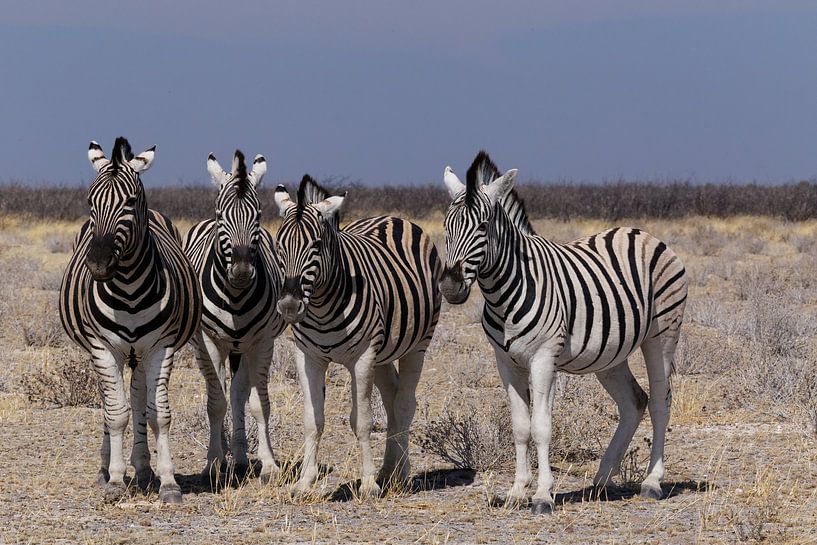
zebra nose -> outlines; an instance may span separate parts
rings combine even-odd
[[[306,313],[306,306],[303,300],[288,294],[280,298],[277,304],[277,309],[286,323],[293,324],[302,321]]]
[[[447,265],[444,267],[443,276],[444,279],[449,279],[455,282],[463,282],[464,280],[462,261],[458,261],[451,266]]]
[[[110,279],[114,274],[116,265],[118,264],[118,256],[115,247],[115,236],[112,234],[101,236],[93,236],[89,245],[85,260],[86,266],[94,279],[100,281],[105,281]]]

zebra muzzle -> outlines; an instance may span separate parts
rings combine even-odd
[[[470,294],[470,284],[464,280],[461,266],[451,267],[446,266],[439,285],[441,293],[449,304],[462,304],[467,300]]]
[[[119,255],[115,248],[115,238],[113,234],[100,237],[94,236],[89,245],[85,261],[86,266],[94,280],[104,282],[110,280],[115,274],[119,259]]]
[[[303,300],[297,298],[292,295],[285,295],[280,298],[277,304],[277,309],[286,323],[291,324],[298,323],[302,321],[306,314],[307,307]]]

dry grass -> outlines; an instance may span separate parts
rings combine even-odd
[[[319,460],[327,466],[313,497],[294,499],[288,493],[292,472],[268,487],[251,478],[214,493],[198,484],[197,476],[205,461],[208,433],[203,382],[188,349],[179,356],[171,382],[173,413],[172,446],[186,502],[179,507],[161,505],[155,492],[136,492],[115,506],[104,504],[95,483],[102,414],[78,394],[89,390],[82,358],[61,334],[56,311],[56,292],[77,223],[29,223],[5,216],[0,227],[0,344],[6,357],[0,371],[0,442],[5,468],[0,488],[0,543],[181,543],[230,542],[535,543],[810,543],[817,529],[817,258],[814,254],[817,221],[790,223],[765,217],[631,221],[668,242],[683,258],[691,278],[689,312],[676,362],[673,411],[667,449],[667,499],[655,503],[634,497],[629,486],[607,499],[595,499],[585,492],[616,422],[615,406],[592,377],[560,377],[555,406],[553,451],[558,509],[550,519],[532,518],[527,512],[491,506],[494,496],[504,494],[514,477],[508,409],[490,349],[481,330],[479,296],[460,307],[445,306],[418,388],[418,411],[412,438],[414,489],[392,489],[380,500],[361,501],[354,489],[360,461],[349,425],[349,376],[340,366],[331,366],[327,382],[327,425]],[[294,376],[292,343],[286,335],[278,343],[269,389],[273,407],[271,431],[277,458],[291,470],[301,457],[301,395]],[[624,461],[619,483],[637,482],[646,467],[651,431],[645,418]],[[534,225],[541,234],[565,241],[606,228],[609,222],[539,220]],[[386,417],[376,399],[375,452],[383,454]],[[422,223],[439,244],[442,239],[441,216]],[[646,389],[643,364],[636,354],[630,365]]]

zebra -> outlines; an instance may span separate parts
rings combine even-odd
[[[477,155],[463,184],[448,166],[444,172],[444,182],[453,201],[445,214],[446,262],[440,290],[452,305],[465,302],[474,283],[478,284],[485,299],[482,326],[495,351],[498,370],[510,401],[516,457],[515,481],[508,494],[509,504],[523,504],[527,485],[532,481],[527,452],[531,434],[537,446],[539,476],[530,507],[535,514],[552,512],[554,505],[549,457],[554,377],[557,370],[575,374],[593,373],[618,405],[620,421],[592,482],[601,490],[618,472],[620,463],[648,404],[653,427],[652,447],[648,474],[641,486],[641,496],[658,499],[663,495],[660,484],[664,474],[663,452],[671,402],[671,374],[687,295],[688,281],[682,261],[663,242],[636,228],[616,228],[566,244],[557,244],[535,234],[521,200],[513,189],[517,170],[501,174],[484,151]],[[626,358],[640,346],[646,363],[650,394],[649,399],[630,371]]]
[[[153,479],[147,440],[147,422],[154,433],[158,457],[157,469],[161,482],[159,494],[163,502],[180,503],[182,499],[180,487],[175,481],[169,441],[171,417],[168,387],[175,352],[189,340],[200,324],[201,300],[193,270],[182,250],[178,231],[168,218],[148,208],[140,174],[150,167],[154,158],[155,146],[134,157],[126,138],[118,137],[109,161],[96,141],[90,143],[87,156],[98,175],[89,190],[90,217],[82,226],[76,240],[73,254],[65,271],[60,290],[60,315],[64,329],[74,342],[90,354],[98,379],[104,410],[103,438],[99,476],[106,501],[116,501],[124,495],[126,467],[123,456],[123,434],[129,418],[129,403],[125,391],[123,369],[126,364],[131,370],[130,401],[133,406],[134,441],[131,459],[139,485],[145,488]]]
[[[213,183],[218,189],[215,217],[193,225],[184,239],[184,249],[198,275],[203,297],[202,327],[193,340],[199,367],[206,380],[210,431],[207,461],[202,477],[208,481],[215,476],[224,460],[224,448],[222,444],[222,427],[227,408],[226,396],[226,363],[228,359],[233,376],[230,391],[233,421],[232,452],[237,475],[245,474],[249,468],[244,410],[249,398],[251,411],[258,425],[259,455],[262,462],[261,481],[266,482],[279,472],[270,442],[268,428],[270,409],[267,386],[275,339],[286,327],[275,306],[283,282],[271,234],[260,225],[261,209],[257,191],[267,168],[264,156],[257,155],[248,174],[243,153],[236,149],[230,174],[224,171],[212,153],[208,156],[207,169]]]
[[[438,283],[442,269],[442,262],[430,238],[414,223],[395,217],[375,217],[351,222],[343,228],[339,227],[345,196],[332,196],[306,174],[298,187],[297,203],[292,201],[284,185],[277,186],[274,197],[283,219],[277,235],[278,249],[284,272],[284,285],[277,307],[286,322],[291,324],[297,348],[296,366],[304,398],[305,447],[300,477],[292,490],[296,495],[307,493],[318,477],[317,450],[324,426],[325,377],[330,360],[344,365],[351,373],[352,408],[350,422],[362,454],[361,498],[381,495],[380,480],[407,482],[409,475],[408,433],[416,408],[415,390],[419,381],[426,349],[430,342],[439,316],[441,298]],[[387,415],[388,434],[382,468],[377,476],[370,441],[372,426],[371,395],[373,382],[380,391]],[[399,360],[399,373],[393,363]]]

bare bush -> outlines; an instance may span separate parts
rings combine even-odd
[[[598,458],[611,435],[611,429],[618,419],[614,402],[603,389],[594,377],[572,375],[561,373],[557,376],[556,391],[554,402],[550,451],[552,460],[573,463],[581,463]]]
[[[31,402],[39,405],[51,407],[100,407],[97,377],[88,359],[74,350],[65,350],[57,353],[59,362],[52,365],[46,365],[37,371],[23,376],[21,385],[24,392]]]
[[[434,454],[458,468],[468,468],[480,471],[496,469],[505,466],[513,459],[514,451],[509,411],[506,404],[487,404],[470,401],[452,401],[447,404],[441,415],[422,426],[419,433],[419,444],[424,451]]]

